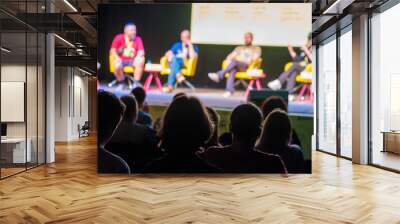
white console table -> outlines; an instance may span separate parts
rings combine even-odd
[[[5,139],[1,139],[2,156],[4,160],[4,154],[4,153],[11,154],[12,152],[12,162],[11,160],[10,162],[11,158],[5,158],[5,159],[9,161],[6,162],[18,163],[22,163],[31,162],[31,147],[32,143],[30,138],[27,138],[25,143],[25,138],[7,138]],[[24,146],[27,145],[27,147]],[[25,150],[26,147],[26,152]]]

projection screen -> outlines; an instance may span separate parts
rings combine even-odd
[[[301,3],[297,4],[285,3],[258,3],[248,4],[226,3],[213,4],[207,3],[192,3],[191,26],[192,39],[194,43],[203,44],[211,44],[236,45],[243,44],[243,34],[251,31],[254,35],[254,43],[263,46],[286,46],[290,44],[294,46],[299,46],[304,45],[308,34],[311,32],[311,22],[312,16],[310,3]]]

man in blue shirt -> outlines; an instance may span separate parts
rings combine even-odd
[[[168,85],[164,88],[164,92],[171,92],[174,88],[177,79],[183,81],[184,77],[179,74],[183,66],[184,68],[184,60],[192,58],[197,57],[198,51],[198,47],[191,42],[190,37],[190,30],[183,30],[180,35],[181,40],[174,43],[171,48],[167,51],[165,55],[168,59],[169,66],[171,70],[168,79]]]

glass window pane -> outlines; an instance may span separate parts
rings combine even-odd
[[[318,121],[318,149],[326,151],[332,153],[336,153],[336,41],[335,37],[331,37],[332,40],[319,46],[318,51]]]
[[[341,139],[341,155],[347,157],[352,158],[352,34],[351,30],[341,35],[340,40],[340,104],[340,118],[341,122],[340,126],[341,134],[340,141]]]
[[[25,170],[26,162],[31,160],[30,142],[26,140],[25,100],[26,82],[26,34],[24,30],[20,32],[3,32],[1,35],[1,47],[8,50],[1,50],[1,121],[4,127],[4,132],[2,133],[1,148],[1,169],[2,177],[8,176]]]
[[[372,110],[371,114],[372,152],[372,163],[393,169],[400,170],[400,101],[398,97],[400,94],[400,68],[398,64],[398,55],[400,51],[400,46],[398,41],[400,38],[400,32],[392,27],[398,27],[398,21],[400,21],[400,3],[392,8],[380,14],[374,15],[371,20],[372,39],[372,72],[371,83],[372,93],[371,106]]]
[[[38,127],[38,85],[38,48],[37,50],[38,42],[38,36],[36,32],[27,32],[27,51],[28,55],[27,68],[27,78],[26,83],[27,93],[26,97],[27,109],[27,140],[30,145],[30,159],[27,164],[28,168],[33,167],[37,165],[38,155],[38,141],[37,137]]]

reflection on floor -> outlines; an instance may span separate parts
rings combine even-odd
[[[398,154],[393,153],[389,152],[374,151],[373,158],[372,156],[373,161],[373,165],[374,164],[390,168],[391,169],[399,170],[400,172],[400,155]]]
[[[4,178],[11,175],[24,171],[33,167],[35,167],[37,166],[36,163],[27,163],[25,168],[25,164],[20,164],[16,166],[14,164],[14,168],[12,165],[8,165],[4,167],[2,167],[0,171],[1,175],[1,178]]]
[[[25,168],[1,168],[1,177],[3,178],[14,174],[25,170]]]

